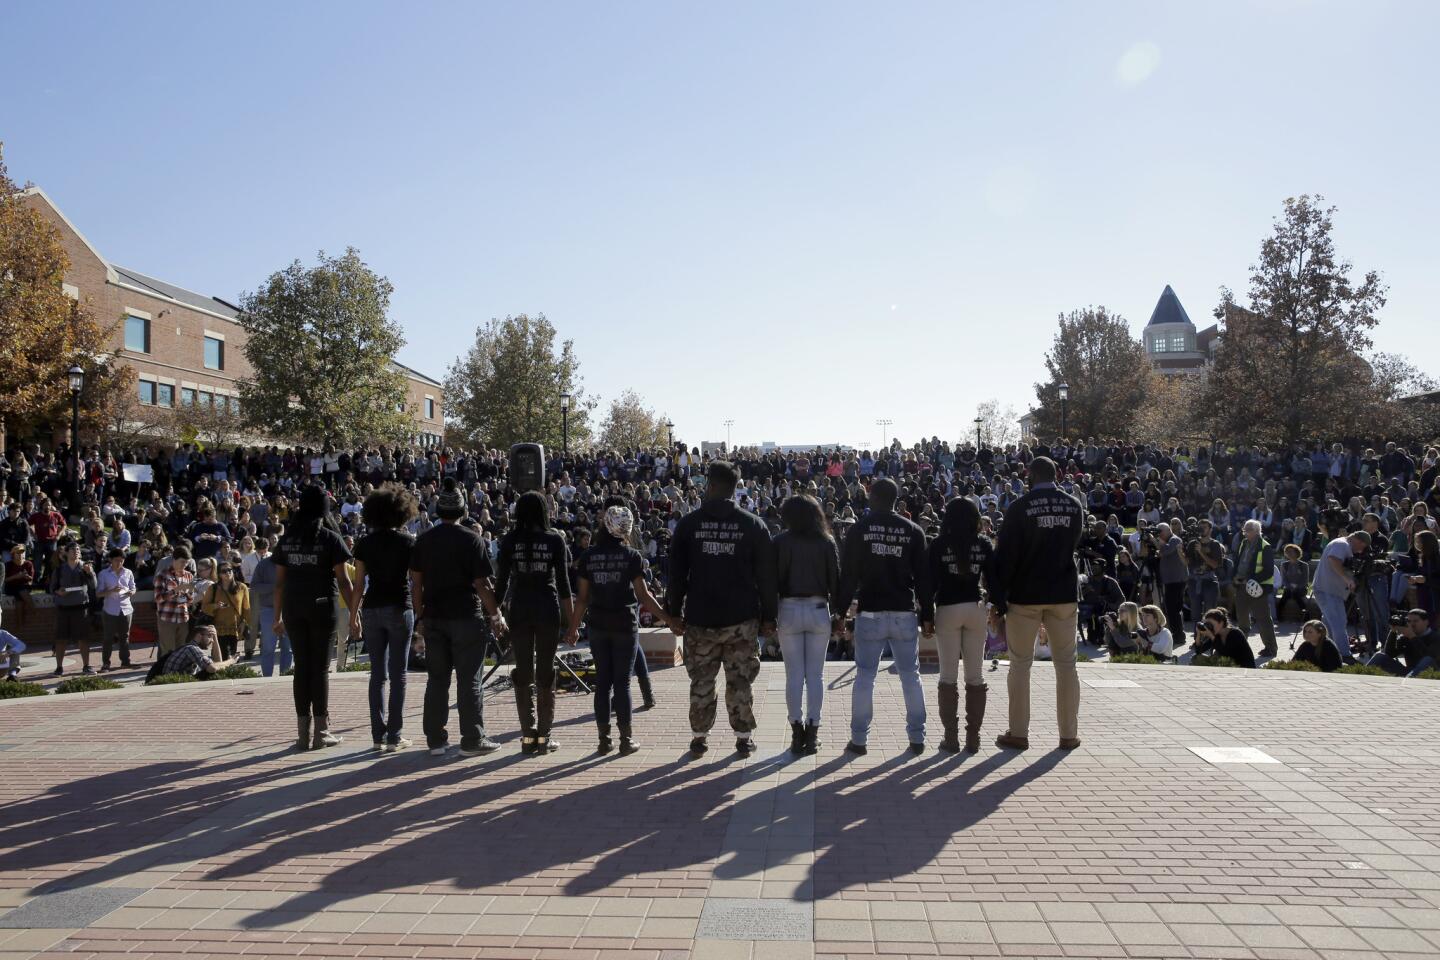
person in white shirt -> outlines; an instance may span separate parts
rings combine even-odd
[[[107,553],[108,566],[97,576],[96,593],[103,601],[102,624],[102,672],[110,670],[112,650],[118,647],[121,668],[131,667],[129,639],[133,617],[132,597],[137,593],[133,572],[124,566],[125,552],[114,547]]]

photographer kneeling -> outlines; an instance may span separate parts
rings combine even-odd
[[[1403,626],[1395,622],[1400,617],[1392,618],[1392,631],[1384,652],[1378,653],[1370,658],[1369,665],[1378,667],[1396,676],[1415,676],[1428,669],[1440,669],[1440,635],[1433,629],[1431,613],[1417,607],[1404,615],[1405,621]]]
[[[1197,625],[1197,636],[1195,646],[1195,656],[1211,655],[1231,659],[1238,667],[1256,668],[1255,655],[1244,632],[1230,625],[1227,610],[1217,607],[1206,612],[1203,621]]]
[[[1147,605],[1142,608],[1133,603],[1128,602],[1121,605],[1117,613],[1105,615],[1106,633],[1106,645],[1112,654],[1121,653],[1145,653],[1161,662],[1173,654],[1174,640],[1166,625],[1167,621],[1162,609],[1154,605]]]

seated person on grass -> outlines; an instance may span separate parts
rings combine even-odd
[[[1321,620],[1310,620],[1303,625],[1302,632],[1303,640],[1296,649],[1292,658],[1297,661],[1314,663],[1322,672],[1332,672],[1339,669],[1344,663],[1341,654],[1335,643],[1329,638],[1327,629]]]

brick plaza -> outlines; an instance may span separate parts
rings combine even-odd
[[[720,728],[706,757],[690,758],[684,671],[657,672],[658,708],[636,716],[639,755],[596,757],[588,696],[561,695],[556,713],[562,750],[546,758],[519,757],[512,694],[498,690],[486,700],[488,728],[506,747],[485,759],[433,758],[418,748],[390,756],[370,751],[363,674],[334,676],[332,713],[347,742],[335,751],[293,753],[288,680],[236,681],[0,702],[0,960],[130,960],[166,956],[453,958],[775,958],[901,956],[1360,958],[1440,956],[1440,824],[1435,820],[1440,684],[1384,678],[1083,664],[1082,747],[1072,754],[1054,750],[1052,673],[1037,664],[1032,751],[1019,755],[988,746],[1005,724],[1005,664],[987,674],[992,690],[985,749],[976,757],[906,754],[897,679],[882,672],[869,756],[841,755],[848,730],[850,664],[829,665],[824,748],[818,758],[789,757],[781,665],[766,664],[756,685],[760,752],[742,761]],[[406,733],[418,739],[421,677],[413,676]],[[924,676],[935,742],[934,680]]]

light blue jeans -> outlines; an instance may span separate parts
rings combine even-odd
[[[273,630],[274,616],[274,605],[264,605],[258,612],[258,619],[261,641],[261,665],[262,675],[268,677],[273,675],[276,663],[277,638]],[[278,640],[280,651],[280,671],[282,675],[292,667],[292,653],[288,632],[285,637]]]
[[[1322,619],[1330,638],[1336,645],[1344,659],[1353,656],[1350,646],[1346,610],[1346,597],[1326,592],[1314,591],[1313,596],[1321,611]]]
[[[906,732],[910,743],[923,743],[925,736],[926,706],[918,669],[918,619],[915,613],[891,612],[878,612],[869,615],[863,614],[855,620],[855,651],[856,677],[852,692],[852,741],[858,745],[866,745],[873,716],[873,693],[881,655],[888,642],[900,680],[906,711]]]
[[[777,625],[777,632],[786,673],[786,702],[789,721],[794,724],[803,720],[819,725],[823,701],[823,671],[830,633],[831,624],[827,601],[818,599],[786,598],[780,601]],[[808,708],[802,719],[802,696],[806,701]]]

